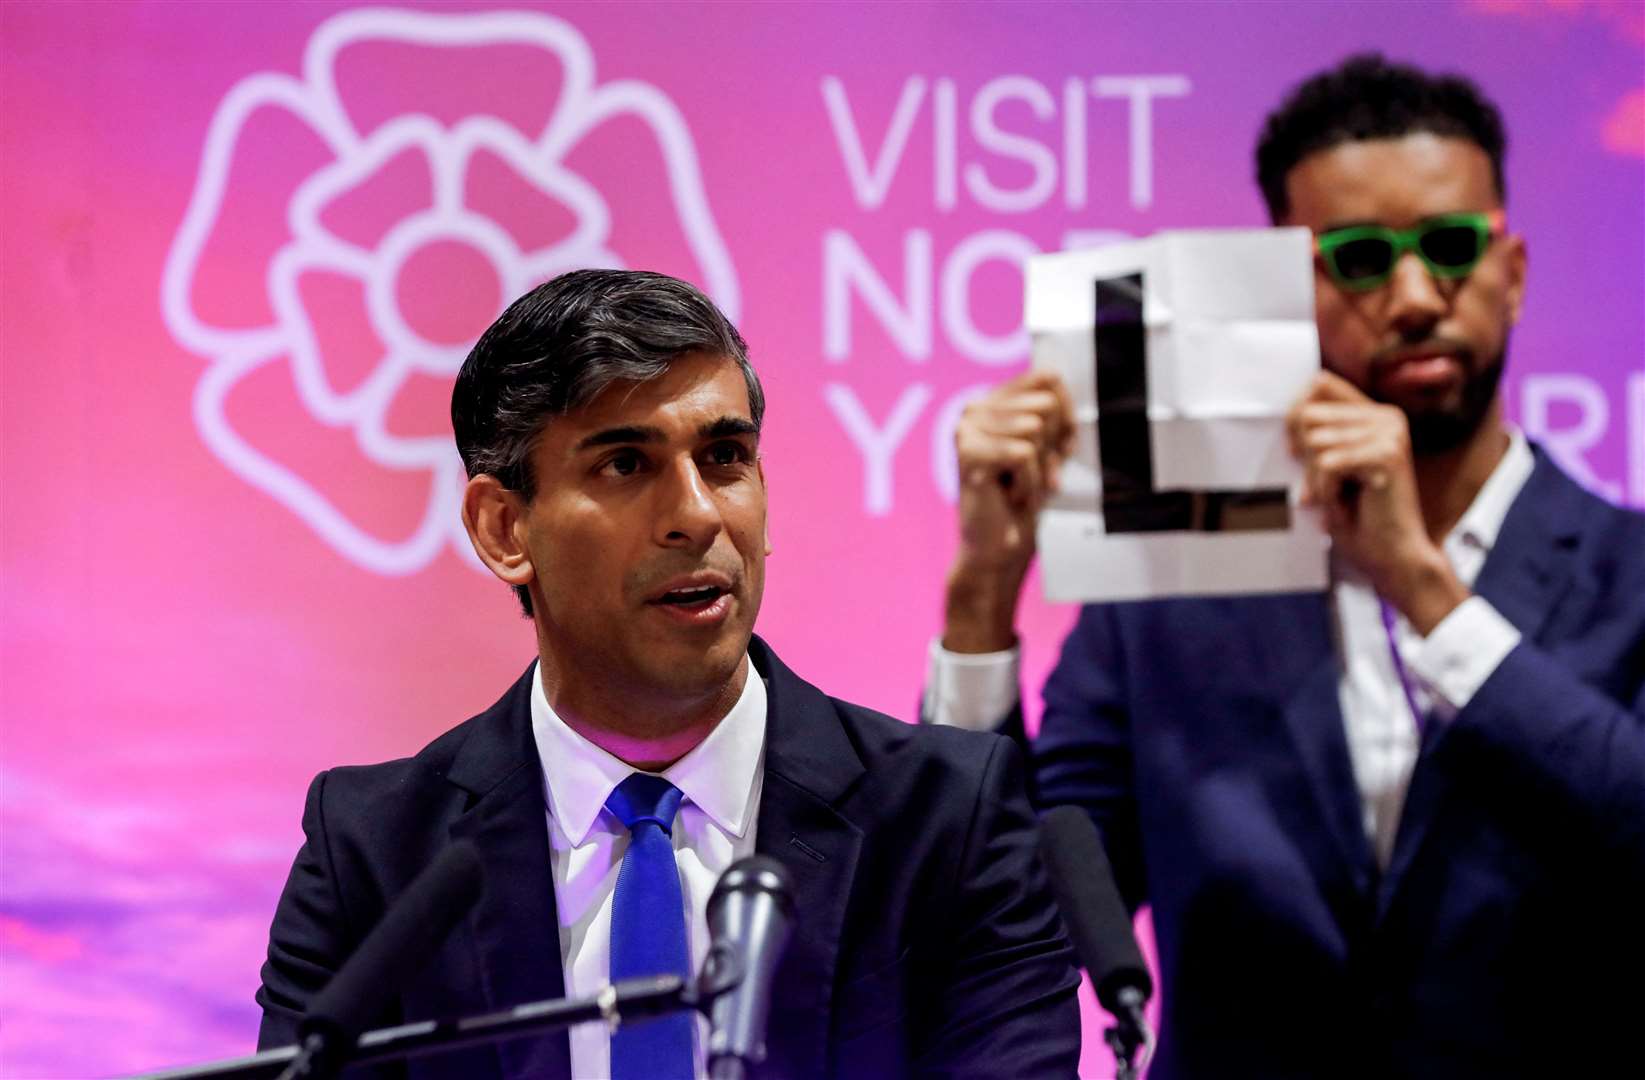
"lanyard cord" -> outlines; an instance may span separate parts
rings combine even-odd
[[[1420,707],[1413,684],[1397,644],[1396,631],[1396,614],[1390,605],[1379,597],[1379,603],[1383,624],[1395,671],[1401,685],[1407,703],[1419,734],[1424,730],[1426,719],[1426,712]]]

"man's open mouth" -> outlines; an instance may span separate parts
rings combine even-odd
[[[708,585],[672,590],[655,599],[653,603],[665,605],[687,607],[710,604],[729,591],[719,586]]]

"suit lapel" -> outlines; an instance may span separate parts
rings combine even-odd
[[[1569,594],[1576,555],[1587,520],[1587,499],[1580,490],[1536,449],[1536,465],[1505,518],[1497,539],[1475,584],[1474,591],[1485,598],[1529,640],[1541,640],[1562,599]]]
[[[1340,697],[1340,668],[1328,593],[1289,598],[1297,610],[1270,621],[1264,631],[1269,650],[1271,670],[1289,672],[1291,691],[1281,704],[1281,711],[1329,835],[1329,850],[1315,849],[1315,860],[1333,859],[1344,873],[1333,876],[1321,875],[1321,882],[1338,882],[1330,891],[1334,902],[1347,906],[1368,894],[1375,863],[1364,829],[1360,799],[1347,744]]]
[[[486,1008],[493,1010],[564,995],[558,921],[552,880],[542,776],[530,723],[530,668],[503,699],[476,722],[475,730],[454,759],[448,779],[471,794],[470,806],[449,828],[452,839],[467,838],[477,845],[485,870],[485,890],[470,921]],[[570,1079],[569,1040],[563,1031],[538,1037],[508,1040],[494,1045],[505,1077]]]
[[[789,671],[757,637],[749,645],[755,668],[768,682],[768,703],[765,778],[758,818],[756,850],[781,862],[791,872],[798,915],[794,935],[775,976],[782,991],[767,1032],[775,1060],[813,1064],[819,1073],[826,1070],[833,990],[836,978],[840,938],[863,835],[863,831],[834,808],[865,771],[830,699]]]
[[[1586,516],[1583,495],[1538,449],[1536,463],[1521,492],[1513,502],[1473,589],[1532,642],[1542,640],[1561,602],[1574,588],[1571,578]],[[1391,859],[1379,901],[1379,915],[1387,910],[1399,881],[1412,863],[1442,805],[1445,787],[1443,755],[1447,732],[1442,724],[1430,724],[1407,794]]]

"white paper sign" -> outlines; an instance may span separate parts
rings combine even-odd
[[[1321,366],[1314,315],[1311,237],[1306,229],[1165,232],[1139,241],[1030,258],[1027,265],[1025,319],[1032,341],[1034,367],[1056,371],[1067,382],[1074,400],[1076,428],[1073,454],[1061,472],[1061,488],[1039,515],[1038,540],[1047,597],[1056,601],[1103,601],[1325,589],[1327,540],[1314,514],[1296,505],[1302,471],[1289,452],[1283,417]]]

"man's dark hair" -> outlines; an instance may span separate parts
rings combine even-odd
[[[577,270],[556,277],[519,298],[483,333],[466,358],[453,386],[451,413],[457,448],[470,477],[488,473],[529,501],[537,492],[529,455],[547,422],[589,403],[608,386],[620,382],[643,382],[662,375],[675,360],[692,353],[725,356],[738,363],[746,383],[752,422],[758,427],[763,423],[764,395],[741,335],[706,295],[688,283],[659,273],[617,270]],[[514,588],[527,617],[533,612],[528,590],[521,586]]]
[[[1477,144],[1490,158],[1497,196],[1505,199],[1503,164],[1507,141],[1499,111],[1469,79],[1455,75],[1432,76],[1412,66],[1388,62],[1378,53],[1358,54],[1300,84],[1266,120],[1256,151],[1257,179],[1273,221],[1283,220],[1290,211],[1285,177],[1302,159],[1345,142],[1398,137],[1416,133],[1462,138]]]

